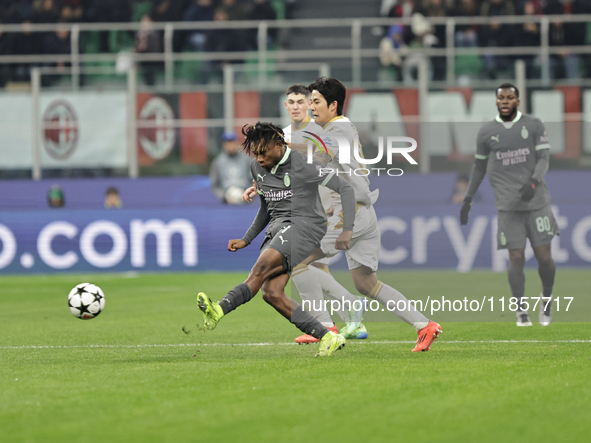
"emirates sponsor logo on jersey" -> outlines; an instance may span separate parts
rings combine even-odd
[[[496,152],[496,159],[502,161],[503,166],[511,165],[526,162],[527,158],[526,156],[530,154],[530,148],[521,148],[519,149],[506,151],[504,152]]]
[[[292,190],[281,190],[277,191],[263,191],[263,195],[265,199],[265,201],[270,202],[274,202],[284,200],[292,197]]]

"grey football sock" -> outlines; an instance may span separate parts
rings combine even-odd
[[[225,315],[237,308],[239,306],[249,301],[254,297],[248,285],[244,283],[242,283],[231,290],[226,294],[220,302],[220,305]]]
[[[292,312],[290,322],[303,332],[312,336],[318,339],[322,339],[329,330],[325,327],[308,312],[303,310],[299,304]]]
[[[519,266],[510,264],[508,268],[508,278],[512,294],[512,296],[518,300],[519,308],[522,312],[524,310],[521,304],[521,300],[524,295],[525,281],[525,276],[523,270],[523,266]]]
[[[555,262],[551,259],[551,264],[546,266],[538,265],[538,271],[539,275],[542,282],[543,292],[543,297],[550,297],[552,294],[556,270]]]
[[[553,288],[556,270],[555,262],[551,259],[551,264],[545,266],[539,265],[538,270],[539,275],[542,282],[543,292],[543,297],[546,297],[543,301],[546,314],[549,314],[551,308],[552,300],[547,298],[551,297]]]

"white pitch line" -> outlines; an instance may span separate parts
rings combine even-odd
[[[82,348],[86,349],[93,348],[148,348],[171,347],[183,347],[234,346],[243,347],[272,346],[276,345],[283,346],[289,346],[298,344],[293,342],[285,343],[274,343],[263,342],[259,343],[202,343],[180,344],[155,344],[133,345],[41,345],[19,346],[1,346],[0,349],[4,350],[13,349],[17,350],[22,349],[61,349]],[[451,340],[447,341],[443,340],[439,341],[438,344],[496,344],[513,343],[517,344],[522,343],[591,343],[591,340],[581,340],[578,339],[574,340],[480,340]],[[366,341],[356,340],[353,342],[361,344],[414,344],[416,341]]]

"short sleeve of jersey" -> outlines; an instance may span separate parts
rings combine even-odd
[[[307,163],[305,158],[296,154],[293,164],[295,175],[306,183],[313,183],[324,186],[334,174],[334,171],[330,168],[326,168],[328,167],[314,158],[311,164]]]
[[[320,147],[320,151],[329,155],[330,155],[331,159],[335,157],[338,153],[339,149],[339,144],[337,138],[326,133],[322,134],[318,134],[321,139]]]
[[[480,129],[477,138],[477,145],[475,157],[478,160],[487,160],[489,156],[490,152],[490,148],[487,142],[486,132],[485,127]]]
[[[544,149],[550,149],[549,139],[547,133],[545,126],[541,120],[537,120],[534,131],[534,138],[535,150],[538,151]]]

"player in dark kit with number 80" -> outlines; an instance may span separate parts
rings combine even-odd
[[[319,184],[340,194],[343,204],[343,232],[336,240],[336,248],[342,250],[348,249],[353,232],[356,206],[354,190],[348,183],[318,161],[308,164],[305,154],[292,150],[286,145],[282,129],[272,124],[259,122],[254,126],[246,125],[242,131],[246,138],[242,146],[246,153],[256,155],[251,164],[251,174],[256,183],[261,206],[255,219],[243,238],[229,241],[228,249],[233,252],[245,247],[267,226],[265,237],[260,254],[246,281],[229,291],[219,303],[211,301],[205,293],[199,293],[197,299],[199,309],[204,313],[204,329],[214,329],[221,318],[248,301],[262,288],[263,299],[303,332],[320,340],[319,356],[329,356],[346,344],[345,338],[329,330],[298,304],[286,296],[284,290],[292,270],[320,246],[320,242],[326,233],[327,222],[318,191]]]
[[[532,326],[527,309],[522,300],[525,284],[524,268],[526,239],[529,238],[534,251],[543,288],[538,319],[541,325],[548,326],[552,321],[551,301],[556,267],[551,255],[551,239],[559,234],[558,227],[549,204],[550,196],[544,178],[549,166],[550,147],[544,124],[537,118],[519,112],[519,91],[513,84],[505,83],[496,89],[496,102],[499,113],[496,119],[482,126],[477,139],[477,151],[468,190],[461,209],[460,218],[463,225],[467,224],[473,197],[485,175],[488,171],[490,182],[496,196],[496,206],[499,212],[497,237],[498,249],[508,249],[510,262],[508,270],[508,278],[512,294],[517,300],[517,326]]]

